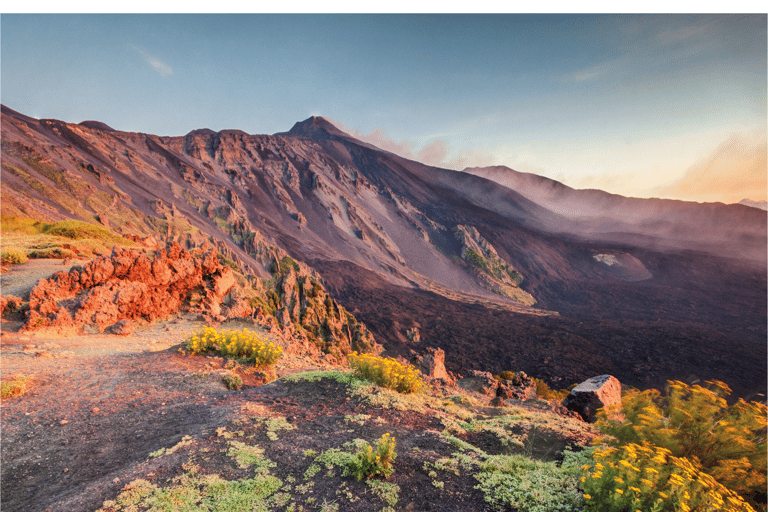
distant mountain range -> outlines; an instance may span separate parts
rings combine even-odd
[[[599,373],[612,373],[634,386],[662,385],[665,379],[695,376],[725,380],[742,394],[764,388],[766,377],[766,212],[750,205],[703,204],[669,200],[628,198],[596,190],[575,190],[550,179],[501,167],[473,168],[460,172],[428,166],[379,149],[349,136],[321,117],[311,117],[276,135],[250,135],[238,130],[195,130],[179,138],[118,131],[96,120],[73,124],[51,119],[34,119],[2,106],[2,214],[48,220],[71,218],[99,222],[121,233],[211,241],[248,273],[265,279],[270,276],[254,256],[256,240],[265,240],[316,269],[346,308],[364,322],[391,353],[407,354],[422,344],[445,348],[449,369],[519,369],[563,385]],[[410,340],[406,331],[418,327],[422,342]]]

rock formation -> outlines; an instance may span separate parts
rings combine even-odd
[[[621,406],[621,383],[614,376],[608,375],[602,375],[588,379],[581,383],[573,389],[563,402],[563,405],[567,408],[578,413],[585,421],[592,422],[596,422],[596,414],[598,409],[613,406]]]
[[[110,256],[101,256],[82,266],[74,266],[67,272],[58,272],[49,278],[40,281],[30,294],[28,317],[23,329],[30,330],[48,327],[64,329],[80,328],[85,325],[95,325],[101,333],[110,326],[125,333],[126,325],[114,326],[123,320],[138,320],[153,321],[175,312],[194,294],[200,294],[202,310],[215,317],[222,316],[221,301],[236,284],[232,270],[221,265],[215,248],[204,247],[193,251],[184,250],[174,241],[150,257],[145,249],[126,249],[114,248]]]

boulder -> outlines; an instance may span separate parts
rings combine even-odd
[[[610,375],[601,375],[586,380],[575,387],[562,403],[566,408],[579,414],[583,420],[592,423],[596,421],[596,414],[598,409],[611,406],[621,406],[621,385],[618,379]]]
[[[412,357],[410,362],[415,367],[429,380],[437,379],[441,379],[447,382],[451,382],[452,380],[447,371],[444,364],[445,358],[445,352],[439,348],[427,347],[423,352]]]
[[[528,377],[526,373],[521,371],[516,373],[512,380],[504,380],[500,381],[496,390],[496,396],[506,399],[529,400],[536,398],[536,384],[532,378]]]
[[[490,372],[484,372],[475,370],[469,371],[469,376],[459,379],[456,383],[458,386],[467,391],[475,392],[495,397],[499,382],[494,378]]]

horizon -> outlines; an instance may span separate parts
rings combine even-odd
[[[2,104],[33,118],[56,118],[73,124],[94,119],[118,130],[180,136],[196,129],[238,129],[255,135],[289,131],[292,125],[313,115],[323,116],[351,136],[407,158],[448,169],[500,165],[553,179],[577,189],[591,188],[625,196],[731,203],[766,200],[766,15],[129,15],[2,15]]]

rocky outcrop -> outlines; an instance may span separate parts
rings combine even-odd
[[[445,354],[444,350],[439,348],[428,347],[420,354],[414,355],[411,359],[411,364],[421,372],[427,379],[431,380],[440,379],[447,383],[451,383],[455,380],[450,376],[445,367]]]
[[[496,392],[497,397],[504,399],[508,399],[527,400],[536,398],[536,382],[524,372],[521,371],[516,373],[511,380],[500,380]]]
[[[474,226],[457,225],[453,233],[455,238],[460,244],[460,255],[462,259],[471,269],[474,274],[486,289],[494,293],[511,298],[523,304],[532,305],[536,302],[534,298],[519,287],[523,279],[522,275],[513,267],[500,257],[498,253],[491,243],[481,235]]]
[[[261,282],[263,289],[258,291],[263,296],[251,299],[257,319],[265,323],[274,325],[300,341],[305,341],[324,353],[332,356],[338,361],[343,361],[346,356],[353,351],[364,353],[379,353],[381,349],[368,329],[327,293],[319,278],[311,271],[305,269],[297,262],[286,256],[279,260],[275,258],[270,266],[273,278]]]
[[[193,251],[183,250],[178,243],[172,242],[151,257],[145,249],[123,249],[115,247],[110,256],[101,256],[82,266],[72,267],[69,272],[58,272],[51,277],[39,282],[30,295],[28,317],[23,329],[32,330],[47,327],[69,329],[93,324],[101,332],[112,326],[124,333],[126,327],[114,326],[123,320],[142,320],[150,322],[176,312],[196,293],[202,300],[200,306],[205,313],[214,317],[222,317],[221,301],[235,285],[234,272],[220,264],[216,250],[207,246]]]
[[[563,402],[565,407],[579,414],[585,421],[592,422],[596,422],[596,414],[598,409],[613,406],[621,406],[621,383],[614,376],[608,375],[602,375],[588,379],[581,383],[573,389]]]
[[[456,382],[458,386],[465,390],[491,396],[495,396],[499,383],[490,372],[471,370],[468,376],[460,379]]]

